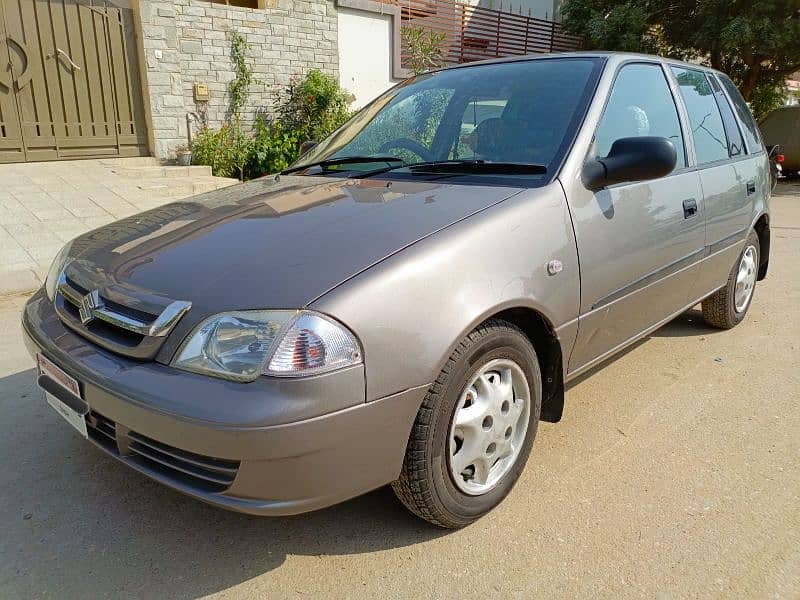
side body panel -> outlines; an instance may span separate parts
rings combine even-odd
[[[714,90],[714,94],[721,113],[731,159],[701,165],[698,157],[694,158],[703,191],[706,219],[705,251],[697,280],[692,293],[692,298],[699,298],[716,290],[725,284],[747,236],[759,215],[767,211],[767,200],[770,194],[769,162],[762,142],[745,141],[745,126],[734,108],[732,100],[722,87],[715,84],[720,80],[711,72],[705,72]],[[681,90],[676,96],[688,123],[688,103]],[[676,65],[667,70],[671,75],[675,88],[680,85],[675,71]],[[694,147],[694,137],[702,132],[692,133]],[[699,156],[699,150],[695,149],[695,154]]]
[[[581,263],[581,313],[578,338],[569,363],[570,370],[578,369],[625,342],[649,326],[667,317],[687,304],[696,276],[704,242],[704,227],[701,190],[697,173],[684,171],[659,180],[616,186],[593,194],[577,185],[570,189],[570,200]],[[683,200],[696,200],[699,211],[689,218],[684,217]]]
[[[765,199],[769,193],[769,173],[765,154],[761,153],[728,163],[701,168],[699,172],[704,198],[707,217],[706,256],[702,263],[694,293],[697,298],[724,285],[756,217],[765,210]],[[747,193],[747,188],[751,183],[753,192]]]
[[[581,133],[574,146],[561,175],[574,224],[581,267],[581,305],[578,337],[568,367],[570,374],[584,369],[624,346],[648,328],[675,313],[688,303],[697,277],[705,241],[705,215],[702,190],[697,173],[691,167],[693,156],[685,119],[680,105],[675,103],[686,146],[688,166],[658,180],[617,185],[594,193],[586,189],[581,180],[582,167],[592,147],[595,131],[601,119],[619,69],[629,64],[646,63],[661,65],[657,61],[614,57],[609,62]],[[697,212],[687,217],[684,212],[684,200],[696,202]],[[674,97],[675,90],[667,76],[666,80]]]
[[[656,59],[611,54],[580,133],[566,159],[559,177],[563,184],[575,225],[581,268],[581,301],[579,334],[568,370],[568,378],[576,376],[665,322],[684,308],[708,295],[723,285],[741,247],[747,232],[761,215],[769,212],[769,167],[765,153],[760,152],[726,162],[703,169],[698,169],[688,116],[675,77],[669,77],[684,132],[688,165],[686,170],[666,178],[667,186],[662,188],[659,181],[649,183],[665,196],[676,193],[674,200],[679,206],[689,190],[696,190],[699,215],[705,232],[698,241],[690,242],[700,250],[695,255],[695,265],[687,258],[685,267],[676,269],[668,259],[663,261],[666,278],[648,278],[644,294],[631,294],[616,301],[619,311],[594,307],[599,296],[602,301],[603,290],[612,287],[595,269],[604,269],[603,259],[625,263],[596,238],[588,245],[583,244],[582,229],[591,237],[599,234],[587,226],[592,217],[599,219],[604,205],[608,215],[625,199],[619,197],[618,186],[595,196],[584,187],[580,178],[582,167],[593,141],[594,131],[601,117],[617,70],[624,63]],[[664,244],[661,251],[669,253],[687,241],[682,234],[673,239],[674,247],[668,242],[661,226],[653,230],[653,245]],[[613,271],[614,285],[624,282],[632,288],[642,286],[637,282],[635,273]],[[624,239],[609,236],[604,242],[622,252],[633,251]],[[667,73],[669,65],[687,66],[673,61],[663,61]],[[755,183],[755,191],[747,195],[747,182]],[[690,255],[675,251],[671,256],[679,258]],[[695,233],[701,234],[700,226],[694,222]],[[622,327],[631,334],[626,339],[621,331]],[[629,231],[628,236],[637,236],[641,232]],[[674,178],[681,185],[669,186]],[[673,303],[682,296],[686,302]],[[659,220],[651,213],[652,224]],[[644,260],[649,249],[639,256]],[[615,195],[613,200],[601,194]],[[669,303],[671,310],[662,314]],[[598,258],[597,251],[606,253]]]
[[[507,308],[528,307],[541,313],[560,337],[563,357],[568,356],[574,342],[579,300],[579,280],[577,256],[573,231],[561,186],[557,181],[544,188],[527,190],[456,224],[390,257],[330,292],[312,304],[311,308],[334,315],[354,331],[362,343],[365,357],[368,401],[433,381],[457,344],[476,324]],[[547,265],[550,260],[560,261],[564,268],[555,275],[548,275]]]

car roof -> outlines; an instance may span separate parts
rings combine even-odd
[[[707,66],[649,54],[626,52],[598,51],[578,51],[574,52],[566,52],[522,55],[496,58],[450,66],[440,70],[448,70],[486,65],[560,58],[602,58],[615,65],[624,62],[640,60],[651,62],[657,62],[711,72],[719,73],[721,72]]]

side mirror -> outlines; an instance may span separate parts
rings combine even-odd
[[[584,165],[582,172],[582,181],[586,188],[595,191],[614,184],[626,182],[651,180],[665,176],[673,171],[677,163],[677,156],[675,147],[669,139],[661,137],[644,136],[618,139],[613,143],[608,156],[593,160]]]
[[[771,145],[767,147],[768,156],[770,159],[774,159],[775,157],[779,155],[781,149],[780,145],[774,144],[776,145]]]
[[[300,146],[300,156],[305,154],[312,149],[317,145],[316,141],[307,140],[302,142]]]

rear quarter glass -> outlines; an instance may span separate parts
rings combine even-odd
[[[742,132],[744,136],[747,149],[750,154],[757,152],[762,149],[761,136],[754,118],[744,99],[735,84],[726,75],[719,73],[717,77],[731,99],[734,109],[739,119],[744,126]]]

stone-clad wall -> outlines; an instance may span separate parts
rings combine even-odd
[[[319,68],[338,77],[337,14],[333,0],[266,0],[267,8],[241,8],[203,0],[138,0],[145,65],[144,77],[150,104],[155,155],[160,158],[172,158],[176,147],[187,142],[186,112],[205,112],[209,126],[218,127],[224,119],[229,103],[226,89],[233,76],[229,31],[234,30],[245,36],[251,46],[250,54],[255,78],[260,82],[253,86],[246,113],[250,120],[260,109],[270,113],[276,92],[288,83],[291,77],[304,75],[311,68]],[[212,97],[207,105],[194,103],[193,86],[195,82],[207,83]]]

